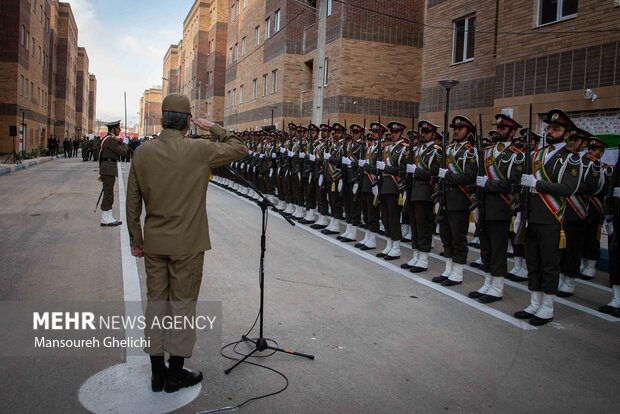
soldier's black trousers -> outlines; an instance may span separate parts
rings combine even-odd
[[[290,173],[284,178],[284,183],[285,199],[287,203],[294,203],[293,189],[292,182],[292,176]]]
[[[375,233],[379,231],[379,208],[374,205],[374,194],[370,193],[363,192],[360,193],[363,219],[367,229]]]
[[[453,262],[459,264],[466,264],[468,252],[467,239],[469,224],[470,211],[466,210],[459,210],[457,211],[446,211],[440,226],[440,235],[443,245],[445,258],[452,258]]]
[[[106,211],[111,210],[114,200],[114,186],[116,178],[115,176],[109,176],[105,175],[101,176],[103,189],[103,195],[101,205],[101,210]]]
[[[329,204],[331,208],[332,217],[339,220],[343,218],[343,204],[341,196],[337,189],[337,183],[333,192],[332,190],[332,183],[327,183],[329,190],[328,194]]]
[[[586,219],[585,229],[584,230],[583,243],[581,247],[581,257],[588,260],[598,260],[600,257],[600,249],[599,230],[602,220],[600,213],[594,205],[590,205],[588,215]]]
[[[480,243],[481,257],[484,269],[490,272],[492,276],[499,277],[505,277],[508,271],[507,266],[507,252],[509,236],[509,221],[498,221],[484,220],[484,229],[480,233]]]
[[[581,247],[583,244],[583,238],[586,226],[585,221],[580,220],[578,221],[564,221],[564,228],[566,236],[566,248],[562,250],[561,255],[560,268],[560,272],[569,277],[574,278],[579,277],[580,273],[581,255]]]
[[[301,206],[305,206],[304,192],[303,185],[303,180],[300,173],[292,173],[292,186],[293,198],[296,205]]]
[[[412,248],[424,252],[431,252],[433,228],[435,225],[433,217],[433,203],[430,201],[416,201],[409,204],[409,217],[412,230]]]
[[[560,269],[561,250],[558,248],[560,236],[560,224],[535,224],[529,223],[526,232],[526,262],[528,270],[528,287],[530,291],[541,291],[547,294],[554,295],[557,293]]]
[[[525,245],[516,244],[514,243],[516,234],[512,231],[510,231],[509,235],[509,239],[513,244],[513,252],[515,257],[525,257]]]
[[[354,196],[352,192],[353,188],[353,183],[345,183],[343,186],[342,198],[343,198],[344,209],[346,217],[346,222],[351,224],[355,226],[359,226],[361,219],[361,204],[359,200],[353,201]]]
[[[380,203],[381,219],[385,229],[385,233],[386,237],[390,237],[393,241],[400,241],[402,238],[401,224],[400,219],[401,209],[398,203],[399,194],[381,194],[380,197],[381,202]]]
[[[278,175],[276,181],[276,183],[278,191],[278,199],[284,201],[286,200],[285,191],[285,179],[282,177]]]
[[[329,211],[329,206],[327,198],[327,194],[325,186],[319,186],[317,181],[315,184],[315,190],[317,202],[318,210],[319,214],[324,215],[328,215]]]

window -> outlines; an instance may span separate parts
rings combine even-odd
[[[248,0],[243,0],[243,7],[244,9],[247,8],[248,2]]]
[[[239,4],[239,0],[236,1],[237,16],[241,15],[240,14],[240,9],[241,9]]]
[[[271,18],[269,17],[267,17],[265,21],[265,40],[269,39],[270,35],[271,27]]]
[[[39,46],[38,49],[38,63],[41,64],[41,57],[42,53],[41,46]]]
[[[235,4],[234,2],[231,6],[230,20],[233,21],[234,21],[235,17]]]
[[[453,39],[453,56],[452,63],[454,64],[469,61],[474,58],[475,28],[476,16],[471,16],[454,22]]]
[[[541,25],[547,24],[563,20],[573,17],[577,14],[578,4],[578,0],[538,0],[538,24]]]
[[[26,26],[22,25],[20,31],[20,42],[22,46],[25,46],[25,27]]]
[[[234,51],[233,55],[235,63],[238,59],[238,44],[235,44],[234,47]]]
[[[23,96],[24,92],[24,76],[22,75],[20,75],[20,96]]]
[[[231,103],[231,91],[228,91],[227,94],[226,107],[230,107]]]
[[[244,85],[240,85],[239,90],[239,104],[243,104],[244,102]]]
[[[269,75],[265,74],[263,76],[263,96],[266,96],[268,93],[268,76]]]
[[[43,23],[43,8],[41,4],[40,9],[40,23]]]
[[[35,39],[36,38],[32,37],[32,49],[31,54],[32,52],[32,57],[36,56],[35,55]]]
[[[274,18],[274,33],[276,33],[280,31],[281,23],[281,10],[279,9],[275,11]]]
[[[323,72],[323,86],[327,86],[328,85],[329,75],[329,59],[327,58],[326,57],[324,61]]]
[[[255,44],[257,47],[260,43],[260,26],[256,26],[255,29]]]
[[[272,93],[277,93],[278,72],[278,70],[277,69],[272,71]]]
[[[29,31],[26,31],[26,44],[25,46],[27,50],[29,50],[30,40],[30,35]]]
[[[241,56],[245,56],[246,52],[246,38],[245,35],[242,39],[241,44]]]
[[[332,0],[327,0],[327,15],[330,16],[332,15]]]
[[[229,64],[232,64],[233,60],[233,50],[232,46],[229,50],[229,59],[228,57]]]
[[[236,96],[237,90],[235,89],[237,88],[233,89],[232,94],[232,106],[236,106]]]
[[[34,84],[31,80],[30,87],[29,99],[32,101],[33,97]]]
[[[255,100],[257,99],[257,79],[253,79],[252,84],[252,99]]]

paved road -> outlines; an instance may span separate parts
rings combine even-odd
[[[299,225],[293,228],[272,213],[268,222],[265,334],[285,346],[317,355],[314,362],[281,354],[260,361],[285,373],[291,382],[285,393],[249,404],[243,411],[273,413],[477,412],[608,412],[620,403],[617,387],[620,368],[620,323],[601,318],[591,310],[610,299],[601,273],[592,285],[578,284],[577,296],[556,305],[556,321],[533,331],[509,316],[526,304],[529,296],[522,284],[507,286],[504,301],[486,307],[466,298],[466,293],[479,287],[483,277],[467,270],[464,284],[448,290],[428,282],[444,268],[440,256],[435,256],[428,271],[417,278],[397,267],[411,256],[406,249],[400,262],[387,263]],[[123,273],[120,234],[125,228],[100,228],[93,207],[100,189],[94,164],[71,159],[51,162],[0,178],[0,300],[123,300]],[[201,299],[223,301],[223,342],[235,340],[250,327],[257,313],[260,211],[255,205],[212,185],[207,196],[213,250],[207,253]],[[89,378],[107,367],[124,362],[124,355],[105,358],[2,358],[4,374],[0,381],[4,412],[87,412],[78,399],[78,389]],[[241,366],[226,377],[223,372],[230,362],[198,348],[188,365],[202,369],[206,377],[200,396],[177,412],[185,413],[231,405],[280,388],[284,381],[275,374],[252,366]],[[144,296],[143,261],[137,261]],[[129,165],[122,166],[126,178]]]

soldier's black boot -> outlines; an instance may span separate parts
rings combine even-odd
[[[165,385],[167,370],[164,360],[164,356],[161,355],[150,356],[152,372],[151,383],[153,393],[154,392],[159,392],[163,391]]]
[[[194,372],[183,368],[184,358],[177,356],[170,356],[169,361],[169,368],[164,389],[165,392],[170,393],[175,392],[182,388],[190,387],[199,383],[203,380],[203,374],[199,371]]]

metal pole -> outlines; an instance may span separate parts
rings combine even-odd
[[[317,0],[317,4],[319,16],[317,40],[317,51],[316,60],[314,64],[313,107],[312,112],[312,123],[318,125],[321,123],[323,116],[323,96],[324,78],[325,50],[326,42],[327,20],[327,0]]]

